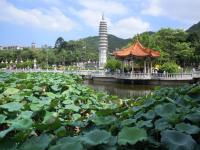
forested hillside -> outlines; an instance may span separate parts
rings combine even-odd
[[[187,32],[192,33],[196,33],[199,37],[200,35],[200,22],[198,22],[198,23],[191,26],[187,31]]]
[[[109,34],[108,37],[108,43],[109,43],[108,47],[108,51],[111,52],[115,50],[115,49],[119,49],[127,45],[130,41],[130,39],[123,39]],[[86,48],[91,49],[98,51],[98,40],[99,40],[98,36],[91,36],[93,37],[89,37],[79,40],[82,41],[85,43]]]

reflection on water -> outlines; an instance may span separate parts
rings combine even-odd
[[[89,81],[85,81],[85,84],[89,86],[95,90],[101,92],[105,92],[110,95],[116,95],[122,98],[136,98],[140,96],[144,96],[148,94],[155,89],[156,86],[152,85],[132,85],[128,84],[112,83],[100,82],[96,82],[94,83]]]

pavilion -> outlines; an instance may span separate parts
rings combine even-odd
[[[128,63],[132,70],[131,73],[134,73],[134,63],[138,60],[144,60],[144,66],[143,73],[152,73],[153,70],[152,65],[152,61],[155,57],[156,58],[160,57],[160,52],[158,51],[153,50],[149,48],[145,48],[139,41],[137,38],[137,41],[131,45],[131,46],[114,52],[113,55],[118,59],[122,60],[122,69],[124,73],[124,64]]]

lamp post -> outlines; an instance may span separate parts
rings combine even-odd
[[[35,71],[37,67],[36,61],[37,62],[35,58],[34,61],[34,67]]]
[[[48,61],[48,49],[46,50],[47,52],[47,59],[46,57],[47,65],[47,72],[48,70],[48,66],[49,68]]]
[[[7,69],[8,60],[7,62],[7,58],[5,64],[6,62],[6,67]]]

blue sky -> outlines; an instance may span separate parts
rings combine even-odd
[[[122,38],[132,38],[135,34],[147,31],[156,31],[162,28],[168,28],[166,27],[186,29],[191,26],[191,25],[200,21],[200,0],[126,0],[0,0],[0,45],[6,46],[7,45],[13,45],[30,46],[31,42],[36,42],[37,46],[40,46],[46,44],[53,46],[57,38],[61,36],[66,40],[73,40],[90,36],[98,35],[98,25],[103,11],[108,24],[108,32]]]

